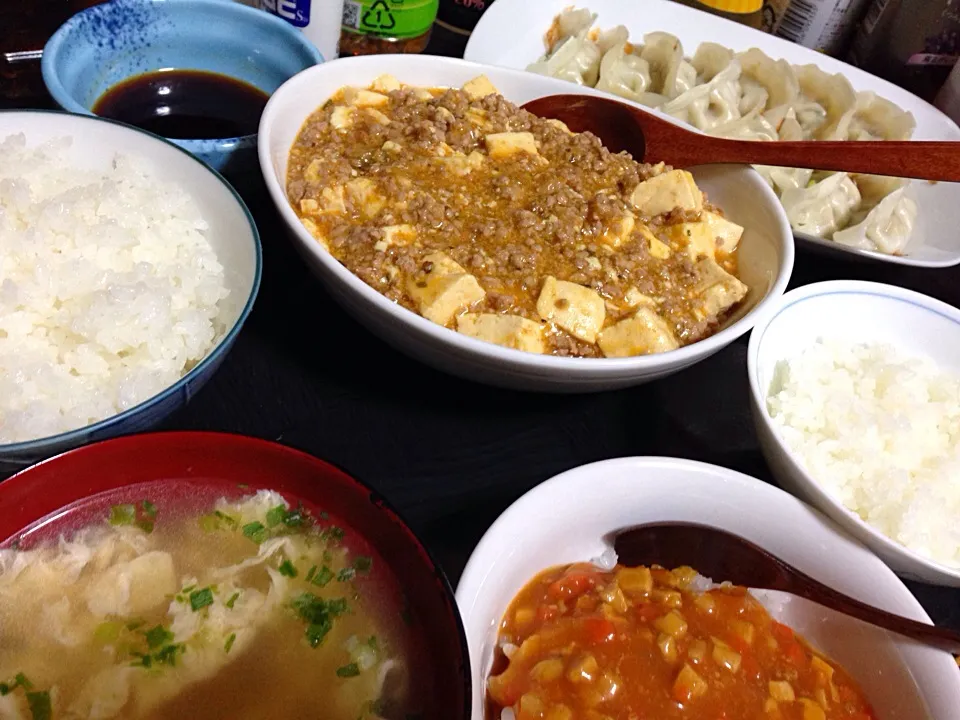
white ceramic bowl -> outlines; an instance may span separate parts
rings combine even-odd
[[[594,463],[563,473],[531,490],[507,509],[485,534],[467,564],[456,592],[467,636],[473,675],[473,719],[482,720],[484,690],[496,643],[497,627],[513,596],[540,571],[551,566],[594,558],[610,547],[604,536],[615,530],[651,521],[689,521],[712,525],[742,536],[837,590],[891,612],[929,623],[929,618],[901,581],[877,558],[816,511],[777,488],[750,477],[719,467],[672,458],[627,458]],[[790,625],[849,671],[873,704],[880,720],[954,720],[960,703],[960,672],[949,654],[923,647],[798,598],[780,593],[755,592],[774,617]]]
[[[259,138],[260,161],[267,187],[300,253],[342,306],[373,332],[409,355],[452,374],[491,384],[525,390],[584,392],[636,385],[673,373],[710,356],[750,329],[758,312],[784,291],[793,267],[794,249],[788,221],[773,193],[750,167],[734,165],[701,166],[692,170],[700,187],[733,220],[746,228],[739,250],[740,277],[751,289],[745,301],[714,336],[669,353],[620,359],[590,359],[544,356],[505,348],[465,336],[431,322],[385,298],[344,267],[305,230],[285,195],[287,164],[290,149],[306,118],[344,85],[365,86],[385,72],[412,86],[459,86],[484,72],[507,99],[520,103],[545,95],[575,91],[569,83],[518,71],[504,70],[448,58],[406,55],[347,58],[308,69],[288,81],[273,95],[262,116]],[[583,93],[598,94],[591,89],[575,88]]]
[[[0,476],[26,467],[42,459],[80,445],[148,429],[188,402],[214,374],[228,353],[253,307],[260,283],[262,260],[260,241],[255,222],[238,194],[222,177],[183,149],[159,137],[126,125],[97,117],[45,111],[0,111],[0,139],[23,132],[30,147],[58,138],[71,137],[70,162],[77,167],[99,170],[108,169],[118,153],[147,160],[153,177],[178,183],[196,202],[209,226],[207,236],[224,270],[224,281],[231,294],[220,304],[220,319],[227,330],[204,358],[179,380],[161,392],[125,411],[88,426],[50,437],[0,446]]]
[[[622,0],[579,0],[573,5],[596,12],[598,26],[605,29],[622,24],[628,29],[632,41],[640,43],[644,34],[655,31],[666,31],[678,37],[687,56],[692,55],[702,41],[717,42],[736,51],[757,47],[774,59],[784,59],[794,65],[815,64],[827,73],[842,73],[857,91],[872,91],[912,113],[917,121],[914,140],[960,140],[960,128],[941,111],[900,87],[827,55],[740,24],[666,0],[645,0],[641,3]],[[827,253],[921,267],[943,267],[960,264],[960,235],[949,230],[960,225],[960,186],[953,183],[929,183],[915,180],[913,188],[920,209],[918,221],[904,255],[894,256],[851,248],[804,234],[796,234],[808,248]],[[484,14],[471,36],[464,57],[472,61],[523,70],[544,53],[543,36],[556,15],[571,4],[571,0],[497,0]]]
[[[888,285],[855,281],[830,281],[805,286],[787,293],[758,322],[751,336],[748,351],[748,368],[752,410],[762,452],[779,484],[820,509],[873,550],[897,572],[910,578],[933,583],[960,587],[960,570],[948,567],[917,554],[879,532],[842,504],[816,481],[803,467],[799,457],[783,443],[767,411],[766,398],[777,362],[795,355],[822,337],[855,342],[890,343],[907,354],[927,355],[942,367],[960,375],[960,310],[918,293]]]

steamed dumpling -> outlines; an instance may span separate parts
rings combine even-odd
[[[781,196],[781,201],[794,230],[819,237],[827,237],[846,224],[860,201],[860,195],[856,185],[846,173],[836,173],[807,188],[785,190]]]
[[[812,123],[808,123],[808,129],[814,131],[816,139],[827,140],[846,139],[841,124],[856,104],[856,94],[848,80],[840,73],[831,75],[824,72],[816,65],[802,65],[794,68],[801,92],[801,104],[814,103],[822,109],[822,123],[816,127],[811,127]],[[811,119],[821,117],[820,112],[814,112]],[[802,114],[798,109],[798,118]]]
[[[586,8],[577,9],[570,7],[559,13],[545,35],[544,42],[547,57],[552,53],[567,39],[587,32],[596,20],[597,15]]]
[[[709,82],[732,62],[734,55],[733,51],[717,43],[705,42],[700,44],[691,61],[700,82]]]
[[[663,106],[662,111],[707,133],[715,128],[732,122],[740,118],[739,106],[740,92],[739,80],[740,64],[735,60],[708,83],[694,87]]]
[[[878,205],[868,212],[862,221],[843,230],[834,233],[833,240],[841,244],[860,249],[877,251],[889,254],[896,254],[902,252],[910,236],[917,217],[917,205],[907,192],[908,188],[901,188],[883,199]]]
[[[839,130],[848,140],[906,140],[911,137],[915,128],[915,120],[910,112],[903,110],[893,103],[870,92],[857,93],[855,106],[846,114]]]
[[[624,42],[608,50],[601,61],[599,80],[596,87],[619,96],[640,102],[651,84],[650,68],[648,62],[639,55],[628,51],[629,45]]]
[[[771,123],[760,113],[759,109],[755,109],[740,118],[714,128],[710,131],[711,135],[743,140],[766,141],[777,141],[779,137],[777,131]]]
[[[756,108],[763,110],[780,106],[792,107],[798,100],[800,92],[799,81],[790,64],[784,60],[774,60],[757,48],[752,48],[737,55],[741,68],[740,82],[744,96],[741,102],[741,112],[747,113]]]
[[[696,79],[696,72],[690,64],[684,61],[682,46],[678,38],[666,32],[653,32],[645,35],[641,56],[649,64],[651,79],[651,92],[672,99],[692,87]]]
[[[601,59],[601,53],[597,45],[587,38],[585,30],[577,35],[566,39],[553,54],[549,55],[527,67],[528,71],[572,82],[581,85],[593,86],[597,83]]]

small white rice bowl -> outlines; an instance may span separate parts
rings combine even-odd
[[[30,147],[23,133],[0,139],[0,445],[46,437],[85,426],[129,409],[173,384],[199,362],[227,331],[219,307],[229,293],[221,264],[206,235],[209,227],[192,195],[175,183],[156,179],[148,162],[118,153],[107,170],[78,169],[69,163],[70,142],[84,143],[65,136]]]
[[[776,364],[767,400],[767,410],[783,441],[795,453],[809,473],[848,508],[885,535],[921,555],[954,568],[960,568],[960,436],[960,377],[940,369],[931,359],[906,353],[890,344],[821,340]]]

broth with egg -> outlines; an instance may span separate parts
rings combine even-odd
[[[418,717],[431,691],[415,673],[420,650],[397,582],[370,546],[331,517],[289,504],[277,493],[262,491],[236,502],[222,499],[200,511],[167,512],[161,499],[115,504],[102,519],[54,542],[44,540],[27,549],[0,549],[0,718],[202,718],[322,717],[331,720],[367,720]]]

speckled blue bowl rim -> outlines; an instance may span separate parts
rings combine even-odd
[[[80,115],[58,110],[39,109],[35,110],[0,110],[0,115],[41,113],[77,118],[85,121],[106,123],[145,135],[185,155],[219,180],[230,192],[245,214],[252,234],[255,253],[254,277],[250,294],[235,323],[213,348],[189,372],[163,391],[120,413],[91,424],[62,433],[32,440],[0,445],[0,457],[32,451],[42,451],[44,446],[79,442],[92,433],[107,430],[162,402],[179,391],[219,358],[234,341],[251,313],[260,288],[262,272],[262,245],[256,223],[248,207],[234,187],[218,172],[185,149],[162,137],[136,127],[114,120],[93,115]]]
[[[84,19],[113,11],[111,1],[92,6],[71,17],[52,35],[44,46],[41,62],[42,76],[48,91],[55,101],[65,110],[72,113],[98,117],[80,103],[64,88],[55,70],[54,58],[59,54],[61,47],[68,37]],[[325,62],[323,55],[313,44],[308,41],[301,31],[285,20],[271,13],[230,0],[141,0],[158,6],[198,5],[223,6],[224,11],[237,13],[240,17],[246,16],[251,22],[272,25],[313,56],[316,65]],[[248,135],[211,139],[182,139],[182,143],[215,144],[224,149],[237,149],[256,145],[257,132]]]

